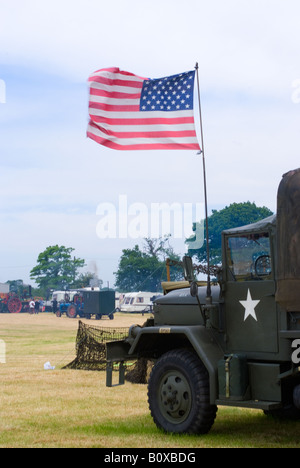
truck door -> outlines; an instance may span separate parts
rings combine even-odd
[[[277,312],[275,298],[275,283],[273,273],[273,262],[269,236],[268,232],[254,233],[241,233],[225,236],[226,262],[226,277],[227,277],[225,294],[226,336],[227,352],[264,353],[274,353],[278,352]]]

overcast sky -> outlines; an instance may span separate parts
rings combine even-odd
[[[108,203],[115,207],[118,216],[120,200],[126,199],[129,207],[137,203],[150,211],[152,203],[203,203],[202,160],[192,151],[144,151],[120,152],[103,147],[86,138],[88,118],[88,76],[97,69],[115,66],[141,76],[159,78],[190,70],[199,62],[204,140],[207,174],[209,209],[220,209],[231,203],[249,201],[276,211],[277,188],[283,173],[300,166],[299,135],[300,111],[300,4],[298,0],[189,0],[185,2],[177,0],[116,0],[109,2],[101,0],[0,0],[0,283],[14,278],[30,282],[29,273],[35,264],[39,253],[48,246],[57,244],[75,248],[74,255],[86,259],[88,271],[96,271],[105,284],[113,285],[122,249],[143,244],[141,239],[126,238],[102,239],[96,233],[100,218],[99,205]],[[185,253],[184,238],[174,240],[175,251]]]

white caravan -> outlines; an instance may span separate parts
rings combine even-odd
[[[136,313],[147,312],[152,312],[153,300],[156,298],[161,296],[161,294],[152,292],[134,292],[130,293],[126,293],[122,302],[119,307],[120,312]]]

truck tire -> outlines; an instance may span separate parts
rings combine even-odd
[[[202,363],[194,353],[188,350],[173,350],[163,355],[157,362],[153,368],[150,377],[148,387],[148,402],[152,417],[157,427],[167,432],[177,433],[204,434],[210,430],[214,422],[217,411],[217,407],[210,404],[209,391],[209,377],[207,371]]]

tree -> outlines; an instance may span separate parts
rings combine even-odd
[[[91,286],[91,282],[94,285],[93,283],[97,283],[97,287],[100,281],[102,284],[102,280],[100,280],[96,277],[94,273],[90,272],[85,272],[87,273],[82,273],[77,276],[76,280],[72,283],[72,287],[75,289],[78,289],[87,287]]]
[[[175,254],[173,250],[169,245],[169,235],[164,238],[155,239],[147,238],[144,239],[145,242],[144,251],[141,251],[138,245],[131,249],[124,249],[119,264],[118,271],[115,273],[116,277],[116,287],[123,292],[140,291],[140,290],[154,292],[161,290],[161,281],[166,281],[166,268],[165,261],[167,257],[171,258],[179,261],[179,257]],[[178,271],[174,270],[172,280],[178,279]]]
[[[72,248],[68,248],[56,245],[47,247],[45,251],[41,252],[38,257],[37,264],[30,272],[30,278],[35,280],[41,290],[45,291],[48,289],[65,289],[70,287],[76,281],[78,274],[78,269],[83,267],[85,264],[85,260],[74,257],[72,258],[71,253],[75,250]]]
[[[209,237],[210,259],[211,264],[218,264],[222,262],[221,243],[221,234],[223,230],[242,226],[253,223],[272,215],[272,211],[266,207],[259,207],[249,201],[242,203],[234,203],[221,210],[212,210],[212,215],[208,217]],[[189,250],[188,253],[191,256],[197,256],[200,262],[206,262],[206,235],[204,235],[204,244],[199,250]],[[186,241],[192,241],[195,239],[191,238]],[[192,229],[195,230],[195,224]],[[206,227],[206,223],[204,223],[204,227]]]

